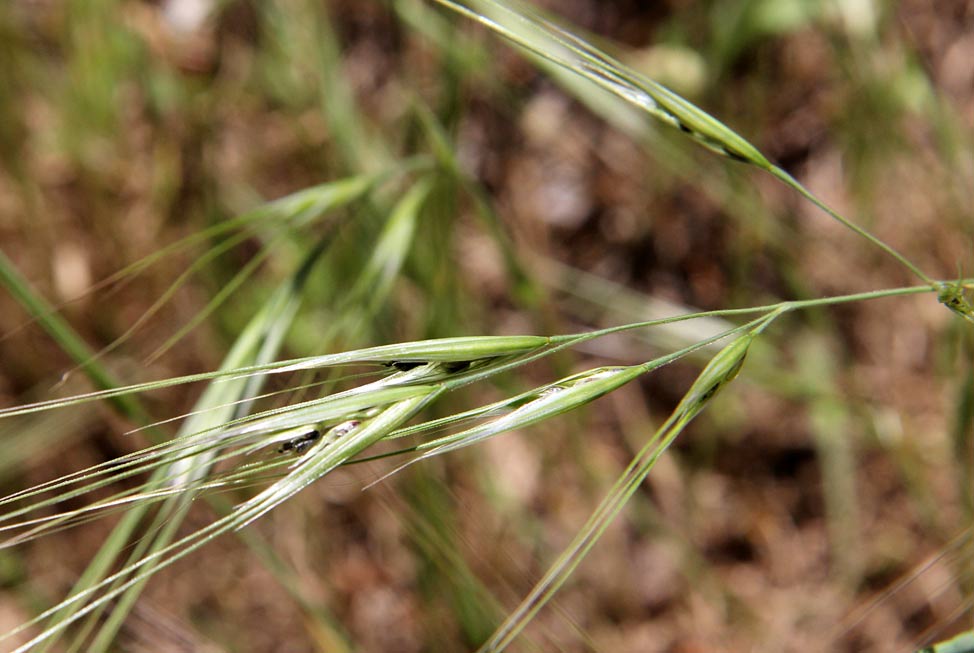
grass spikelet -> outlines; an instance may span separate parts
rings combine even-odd
[[[737,376],[743,365],[748,351],[757,331],[753,331],[740,336],[721,350],[708,364],[700,374],[679,404],[675,412],[680,415],[680,419],[692,419],[712,399]]]
[[[302,359],[298,362],[285,365],[272,370],[278,373],[320,368],[327,366],[360,363],[383,363],[392,365],[398,363],[465,362],[527,354],[549,345],[550,338],[542,336],[474,336],[468,337],[445,338],[379,346],[340,354],[333,354]]]
[[[522,395],[515,399],[488,407],[479,414],[492,412],[504,405],[517,403],[517,407],[506,415],[493,419],[486,423],[451,435],[418,445],[414,451],[425,452],[413,460],[393,470],[373,483],[378,483],[408,466],[434,456],[444,454],[473,444],[498,434],[526,427],[576,409],[624,385],[647,371],[643,365],[624,367],[604,367],[582,372]]]
[[[382,439],[438,396],[442,389],[434,386],[412,386],[413,397],[394,403],[371,419],[347,430],[336,442],[324,438],[295,465],[288,475],[236,509],[235,529],[239,530],[289,498],[355,455]]]
[[[890,255],[924,282],[933,286],[934,280],[897,250],[831,208],[787,172],[769,161],[758,149],[726,125],[668,88],[635,72],[580,38],[540,17],[527,8],[509,0],[469,0],[465,3],[449,0],[435,0],[441,4],[478,22],[532,54],[580,77],[638,107],[657,120],[681,131],[712,151],[766,171],[798,192],[834,219]]]
[[[725,346],[702,371],[681,402],[664,424],[651,436],[577,535],[528,595],[478,651],[482,653],[503,651],[512,642],[534,616],[556,593],[595,544],[646,477],[661,455],[690,422],[720,390],[733,380],[741,369],[749,347],[755,337],[777,314],[756,322],[752,329]]]
[[[477,21],[530,53],[576,74],[643,110],[664,124],[686,133],[712,151],[769,170],[773,166],[755,147],[723,123],[664,86],[633,71],[577,36],[542,18],[523,5],[508,1],[484,0],[470,0],[465,3],[448,0],[435,0],[440,4]]]
[[[960,282],[955,283],[941,282],[937,282],[938,292],[938,301],[943,304],[950,310],[964,319],[970,322],[974,323],[974,308],[967,299],[965,295],[965,286]]]

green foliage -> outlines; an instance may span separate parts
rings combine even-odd
[[[91,406],[103,402],[151,442],[0,498],[0,576],[5,584],[29,584],[7,551],[108,515],[122,514],[66,598],[47,602],[0,640],[14,650],[114,650],[150,578],[234,532],[294,600],[324,650],[355,649],[341,621],[281,555],[279,533],[265,538],[256,528],[302,503],[296,498],[369,461],[408,457],[367,488],[418,462],[424,471],[400,516],[419,539],[424,570],[455,575],[447,584],[420,578],[429,611],[444,610],[451,619],[431,648],[537,646],[528,625],[571,580],[628,506],[641,511],[639,494],[660,460],[696,418],[733,431],[735,406],[715,398],[743,372],[766,395],[808,406],[814,454],[825,468],[823,502],[839,585],[854,591],[867,582],[864,556],[841,549],[863,541],[863,506],[855,494],[856,449],[843,433],[874,408],[872,396],[844,396],[835,353],[842,341],[825,309],[921,299],[950,309],[958,351],[970,352],[971,280],[941,281],[923,270],[934,263],[918,245],[905,254],[842,213],[723,120],[631,67],[590,38],[512,0],[394,0],[383,17],[415,41],[401,50],[410,60],[384,80],[362,81],[340,39],[349,17],[318,2],[226,4],[213,12],[238,10],[242,45],[228,46],[207,85],[179,74],[153,53],[151,22],[124,2],[70,2],[51,31],[65,51],[51,62],[13,41],[0,42],[0,125],[0,150],[15,154],[34,138],[11,87],[25,95],[36,80],[52,74],[53,88],[31,91],[57,107],[55,134],[39,146],[54,151],[66,176],[96,199],[89,208],[93,232],[125,244],[125,227],[113,219],[125,197],[104,180],[127,180],[126,148],[153,163],[132,185],[146,187],[150,212],[185,221],[185,231],[162,238],[95,287],[104,292],[151,273],[168,280],[154,297],[133,307],[100,307],[99,317],[125,319],[96,353],[67,317],[69,304],[54,305],[17,269],[32,259],[0,252],[0,282],[92,387],[0,409],[8,432],[44,433],[41,449],[8,434],[2,474],[14,474],[29,459],[75,437],[48,417],[73,410],[93,421]],[[746,306],[706,311],[668,304],[527,250],[495,199],[471,172],[461,147],[467,97],[479,92],[510,109],[497,38],[513,44],[570,95],[654,153],[664,173],[725,207],[745,241],[775,244],[753,254],[782,267],[775,275],[787,299],[768,298],[745,287],[726,291]],[[626,415],[628,467],[598,470],[615,481],[568,544],[547,545],[537,557],[555,559],[514,608],[505,608],[459,555],[461,515],[434,475],[443,454],[480,469],[479,452],[510,447],[494,437],[515,432],[561,436],[550,457],[600,450],[585,415],[622,396],[631,401],[675,363],[708,359],[693,383],[676,386],[663,423]],[[767,200],[769,181],[781,183],[859,239],[923,285],[900,288],[883,280],[890,269],[849,263],[850,291],[821,291],[792,258],[809,246]],[[830,23],[836,16],[812,3],[742,1],[702,8],[714,29],[710,78],[723,81],[740,57],[768,40]],[[213,120],[252,120],[257,107],[284,116],[265,122],[289,155],[257,162],[282,171],[267,194],[234,157],[203,138]],[[905,64],[891,82],[869,74],[870,101],[849,114],[847,132],[878,114],[892,126],[936,103],[904,102],[899,86],[918,70]],[[40,216],[47,201],[36,163],[8,166],[25,212]],[[698,244],[701,228],[683,225],[689,282],[700,281],[721,254]],[[971,369],[949,369],[960,384],[954,443],[961,454],[970,441]],[[122,375],[109,364],[129,355],[152,367],[186,346],[195,365]],[[576,164],[583,140],[560,125],[535,125],[539,140],[566,147]],[[917,478],[915,457],[884,433],[875,418],[876,439],[899,463],[907,484]],[[177,147],[140,136],[127,125],[161,124],[191,134]],[[630,166],[624,145],[587,145],[605,168]],[[578,357],[619,343],[624,364],[577,364]],[[587,307],[586,328],[565,327],[568,301]],[[851,62],[869,39],[845,17]],[[199,396],[188,410],[163,401],[186,386]],[[17,34],[18,14],[0,8],[0,36]],[[188,519],[201,496],[215,511],[204,523]],[[966,634],[924,650],[967,651]],[[376,81],[377,107],[361,97],[361,87]],[[570,467],[587,470],[589,454],[575,454]],[[333,534],[308,529],[314,544],[327,543]],[[578,238],[579,261],[598,248]],[[865,149],[880,123],[858,134]],[[510,526],[526,540],[528,517]],[[242,141],[268,136],[249,126]],[[514,445],[506,455],[530,464]],[[704,145],[698,159],[686,144]]]

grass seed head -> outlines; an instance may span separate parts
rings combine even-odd
[[[754,334],[749,332],[737,338],[717,353],[700,374],[682,400],[676,413],[684,417],[691,417],[695,415],[725,386],[735,378],[742,367]]]
[[[642,366],[625,367],[601,367],[568,377],[538,390],[534,395],[511,412],[488,422],[423,446],[432,450],[426,455],[434,455],[465,446],[500,433],[526,427],[580,407],[622,386],[645,372]]]
[[[974,309],[964,295],[964,286],[960,283],[950,283],[942,282],[938,284],[938,300],[949,309],[966,320],[974,323]]]
[[[463,367],[475,361],[527,354],[535,351],[550,344],[550,337],[525,335],[521,336],[477,336],[446,338],[406,342],[302,359],[297,362],[273,369],[273,374],[359,363],[380,363],[402,371],[408,371],[428,363],[452,363]],[[457,369],[444,368],[445,373],[455,373]]]

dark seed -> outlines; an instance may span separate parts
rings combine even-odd
[[[701,402],[705,402],[712,398],[716,394],[722,384],[719,381],[712,386],[700,396],[699,401]]]
[[[321,435],[320,431],[316,429],[283,443],[278,450],[279,453],[293,452],[300,455],[308,450],[316,441],[320,439]]]
[[[736,161],[744,163],[750,163],[750,160],[725,147],[722,147],[724,154],[730,158]]]
[[[399,371],[408,371],[417,368],[427,363],[420,361],[394,361],[387,364],[389,366]]]

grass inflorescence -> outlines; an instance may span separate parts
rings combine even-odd
[[[904,533],[918,525],[942,541],[969,521],[974,419],[970,279],[942,280],[930,272],[938,257],[904,236],[894,248],[866,218],[853,220],[855,201],[827,202],[801,174],[737,131],[621,53],[533,7],[509,0],[396,0],[376,4],[363,24],[396,36],[343,52],[344,31],[359,32],[336,3],[298,2],[293,9],[219,2],[183,33],[166,2],[138,9],[119,3],[70,2],[67,10],[0,9],[0,36],[64,40],[63,52],[6,41],[0,80],[55,117],[50,142],[35,143],[23,108],[0,90],[1,152],[38,151],[30,166],[13,165],[0,181],[16,189],[10,204],[35,217],[57,200],[51,175],[88,202],[93,239],[120,239],[126,263],[105,270],[82,248],[52,237],[53,284],[38,286],[40,248],[0,251],[0,281],[24,313],[0,344],[42,329],[53,364],[9,348],[25,379],[58,388],[0,408],[0,426],[30,434],[103,404],[111,413],[101,447],[121,449],[105,459],[73,454],[48,462],[46,481],[17,476],[32,457],[58,449],[59,432],[1,468],[0,555],[30,562],[33,548],[99,527],[99,546],[61,599],[47,590],[0,638],[9,650],[110,651],[139,634],[138,617],[153,600],[150,580],[234,539],[292,604],[318,650],[570,648],[565,629],[596,648],[708,648],[722,627],[737,648],[799,650],[832,618],[832,640],[861,643],[878,632],[872,607],[848,627],[836,607],[905,569]],[[760,3],[744,3],[712,54],[712,93],[732,89],[730,54],[797,26],[833,29],[829,12],[777,15]],[[968,573],[948,574],[957,600],[928,597],[930,618],[914,615],[889,639],[941,651],[965,650],[969,634],[946,637],[974,601]],[[910,421],[892,408],[910,392],[874,369],[887,356],[920,371],[939,355],[937,388],[957,391],[953,418]],[[753,597],[777,590],[774,561],[807,539],[822,552],[820,604],[789,596],[771,619]],[[960,179],[971,149],[950,134],[952,113],[931,96],[915,115],[930,119]],[[110,220],[129,196],[133,216],[158,215],[158,242],[141,251]],[[511,44],[564,90],[544,86],[521,108],[511,95],[527,69],[498,44]],[[972,236],[961,182],[948,198],[966,218],[929,227],[949,245]],[[406,564],[398,530],[377,522],[373,495],[422,539]],[[614,569],[599,550],[619,545],[643,571],[588,578],[585,564]],[[500,158],[491,139],[520,110],[527,145]],[[199,145],[216,119],[230,132],[259,115],[265,129],[248,126],[223,145]],[[881,492],[918,513],[887,533]],[[751,507],[713,501],[740,478],[754,484]],[[201,618],[198,637],[243,650],[239,636]],[[56,70],[64,56],[63,84],[30,92],[29,71]],[[529,557],[531,570],[483,572],[510,555],[497,542]],[[826,231],[798,203],[823,211],[851,241]],[[73,279],[87,264],[104,279],[74,293]],[[858,492],[856,478],[875,467],[883,488]],[[666,283],[686,291],[681,304],[648,294]],[[657,157],[651,176],[634,171],[643,145]],[[936,560],[963,571],[969,545]],[[379,612],[328,598],[335,591],[383,607]],[[927,468],[937,463],[961,480],[929,482]],[[565,594],[590,613],[573,617],[555,599]],[[322,571],[340,549],[348,554],[343,573]],[[833,47],[862,47],[849,24]],[[349,485],[369,489],[361,498],[327,499]],[[616,125],[636,140],[598,131],[596,117]],[[487,120],[465,106],[470,98],[500,114]],[[325,524],[328,500],[351,526]],[[598,114],[579,119],[563,92]],[[221,52],[190,52],[190,33]],[[904,272],[922,285],[899,287],[886,279]],[[595,584],[594,599],[575,594],[575,581]],[[417,635],[402,614],[420,615],[426,635]],[[675,628],[711,624],[699,640]],[[394,43],[404,62],[391,65],[382,50]],[[826,176],[836,169],[809,156],[806,164]],[[761,103],[745,102],[751,121],[764,119]],[[104,31],[123,6],[127,16],[114,33]],[[251,180],[249,164],[276,172]],[[763,479],[761,455],[777,456]],[[197,590],[220,577],[205,570]],[[34,596],[29,578],[11,584]],[[778,621],[794,630],[782,645]],[[625,522],[630,545],[612,531]],[[793,196],[774,205],[782,184]],[[816,243],[827,232],[841,247]],[[866,57],[850,50],[850,69]],[[541,219],[511,218],[536,209]]]

